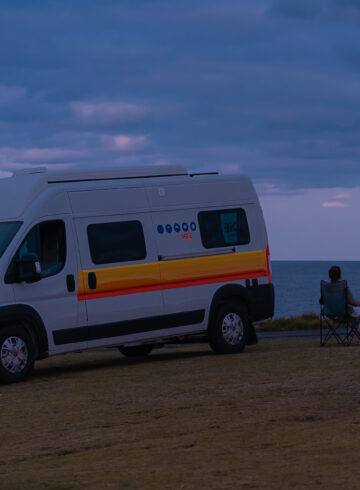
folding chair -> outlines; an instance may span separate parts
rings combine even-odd
[[[347,311],[347,280],[343,280],[332,283],[321,281],[320,314],[320,345],[324,346],[333,336],[340,345],[349,345],[354,337],[353,333],[353,328],[351,324],[351,319]]]

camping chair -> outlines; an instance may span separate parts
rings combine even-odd
[[[347,311],[347,281],[343,280],[332,283],[321,281],[320,314],[320,345],[324,346],[333,336],[340,345],[349,345],[354,337],[353,333],[353,329],[351,325],[351,319]]]

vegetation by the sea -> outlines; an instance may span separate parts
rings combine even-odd
[[[314,313],[305,313],[304,315],[285,318],[275,318],[262,323],[256,325],[256,330],[259,332],[281,331],[302,330],[320,329],[319,320],[319,315]]]

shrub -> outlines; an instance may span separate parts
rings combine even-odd
[[[319,316],[315,313],[309,312],[297,317],[279,318],[275,318],[262,323],[255,326],[257,331],[261,332],[264,331],[283,331],[300,330],[304,330],[319,329]]]

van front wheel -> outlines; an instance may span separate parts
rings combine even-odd
[[[125,356],[128,357],[142,357],[146,356],[152,351],[152,347],[148,345],[138,345],[140,346],[123,347],[119,347],[120,352]]]
[[[31,373],[34,365],[34,347],[31,337],[23,327],[19,325],[14,325],[0,329],[0,383],[10,383],[22,381]]]
[[[250,329],[250,324],[246,308],[243,304],[234,302],[226,302],[218,309],[216,317],[209,330],[209,343],[214,352],[219,354],[236,353],[242,351],[247,343]]]

